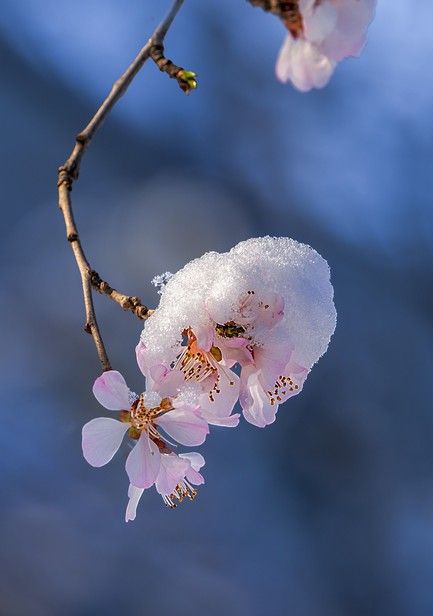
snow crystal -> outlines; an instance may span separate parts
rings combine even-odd
[[[328,264],[314,249],[289,238],[266,237],[242,241],[227,253],[210,252],[192,261],[171,277],[162,289],[160,305],[146,322],[141,337],[148,350],[150,357],[169,366],[179,352],[183,333],[188,327],[198,333],[216,325],[236,321],[240,299],[247,291],[253,291],[258,297],[276,293],[284,298],[284,317],[267,335],[294,348],[292,360],[310,369],[326,350],[336,325],[336,314]],[[260,346],[261,341],[259,336],[254,342]]]
[[[158,294],[162,294],[163,291],[165,286],[170,279],[173,275],[172,273],[168,271],[164,273],[156,276],[151,280],[151,284],[156,287],[158,288]]]

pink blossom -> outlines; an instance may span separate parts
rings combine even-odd
[[[145,324],[137,350],[137,358],[144,375],[150,373],[158,390],[175,386],[179,400],[189,396],[199,404],[201,414],[209,423],[223,425],[238,425],[238,415],[230,415],[238,397],[246,420],[262,428],[273,422],[280,404],[300,392],[307,375],[313,366],[326,351],[336,323],[336,316],[329,267],[325,260],[310,247],[288,238],[264,237],[241,242],[227,253],[208,253],[190,263],[171,277],[162,291],[160,304]],[[235,373],[240,370],[240,380]]]
[[[136,348],[137,362],[144,375],[153,378],[153,387],[159,392],[166,392],[174,389],[178,392],[182,391],[186,385],[198,386],[195,392],[201,415],[209,424],[227,427],[236,427],[239,422],[239,414],[231,414],[239,396],[240,385],[238,376],[221,362],[221,355],[213,343],[214,332],[210,329],[201,329],[196,337],[192,329],[185,330],[185,343],[177,349],[171,367],[159,363],[153,364],[147,360],[146,346],[140,341]]]
[[[321,88],[327,84],[338,62],[349,56],[357,56],[361,52],[366,40],[367,29],[374,15],[377,0],[300,0],[285,20],[288,30],[288,34],[280,51],[276,66],[277,77],[283,82],[291,81],[296,88],[302,91],[307,91],[313,88]]]
[[[237,298],[228,321],[224,322],[227,316],[215,309],[211,302],[207,303],[209,313],[214,322],[215,335],[212,343],[220,349],[225,363],[232,367],[236,362],[241,366],[240,387],[240,395],[239,400],[246,420],[259,427],[264,427],[274,421],[279,404],[301,391],[303,383],[308,373],[307,369],[295,363],[292,359],[293,348],[284,329],[278,328],[274,333],[274,329],[284,317],[284,298],[278,294],[251,289]]]
[[[148,391],[138,396],[130,391],[122,375],[116,371],[107,371],[95,380],[93,392],[98,401],[108,410],[120,411],[120,420],[102,417],[91,420],[82,427],[82,446],[84,458],[93,466],[98,467],[107,464],[118,450],[126,433],[136,442],[129,454],[126,463],[126,469],[131,485],[145,490],[154,484],[161,471],[162,452],[166,452],[165,438],[159,430],[163,430],[169,437],[186,446],[195,446],[203,443],[209,431],[207,423],[201,416],[197,406],[168,397],[163,398],[154,392]]]
[[[204,459],[197,451],[185,454],[163,453],[161,455],[160,467],[155,482],[155,486],[157,491],[162,497],[167,507],[174,508],[187,497],[190,501],[196,497],[197,492],[193,486],[204,484],[204,479],[199,471],[205,463]],[[131,521],[135,520],[137,507],[144,490],[131,484],[128,490],[128,503],[125,516],[125,522]]]

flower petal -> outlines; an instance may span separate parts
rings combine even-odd
[[[216,417],[211,414],[207,414],[205,417],[206,421],[211,425],[223,427],[237,427],[239,423],[240,417],[240,413],[236,413],[229,416],[220,418]]]
[[[197,452],[189,452],[187,453],[179,454],[179,457],[187,460],[190,462],[191,466],[194,470],[199,471],[205,464],[205,460],[203,456],[199,453]]]
[[[215,334],[215,329],[210,325],[205,327],[197,332],[194,332],[196,336],[197,340],[198,347],[203,351],[207,352],[211,349]]]
[[[260,371],[252,366],[247,366],[242,369],[241,376],[241,390],[239,399],[245,419],[250,423],[262,428],[275,421],[276,413],[278,409],[278,404],[272,404],[259,379]]]
[[[136,487],[146,489],[153,485],[159,471],[161,454],[156,444],[150,440],[146,432],[142,432],[136,444],[128,456],[126,463],[126,470],[131,484]]]
[[[169,411],[155,420],[155,424],[163,428],[166,433],[172,438],[183,445],[188,446],[195,446],[200,445],[204,442],[209,431],[208,423],[198,414],[197,408],[185,403],[179,403],[174,409]]]
[[[147,377],[149,369],[147,358],[146,347],[140,340],[135,349],[137,363],[143,375]]]
[[[109,462],[120,447],[124,436],[131,424],[123,422],[110,418],[101,417],[93,419],[84,425],[82,431],[82,448],[84,457],[90,465],[97,467],[101,467]]]
[[[184,375],[182,371],[175,369],[170,369],[161,364],[152,367],[149,372],[150,387],[159,393],[163,397],[175,397],[178,393],[185,381]]]
[[[322,88],[327,84],[335,68],[336,63],[320,52],[316,46],[303,39],[294,39],[288,35],[281,49],[277,60],[276,69],[276,73],[279,80],[285,83],[290,80],[297,89],[304,92],[311,90],[313,88]]]
[[[270,389],[280,375],[288,373],[284,372],[292,355],[292,347],[286,342],[275,342],[269,341],[262,347],[254,347],[254,364],[256,369],[261,371],[262,379],[265,389]]]
[[[190,465],[190,462],[173,453],[169,454],[162,454],[160,467],[155,484],[157,492],[162,495],[170,495],[175,489],[178,483],[183,480]]]
[[[208,377],[203,384],[207,391],[199,397],[199,402],[201,414],[209,424],[218,425],[223,425],[229,427],[233,427],[237,424],[230,415],[238,399],[240,386],[239,377],[231,370],[220,365],[217,375]]]
[[[128,490],[128,502],[125,514],[125,522],[134,521],[136,517],[136,510],[142,495],[144,491],[144,489],[136,487],[130,484]]]
[[[186,473],[185,477],[191,484],[196,485],[201,485],[205,483],[204,476],[203,478],[202,474],[191,467],[190,466]]]
[[[259,313],[257,319],[257,326],[268,329],[270,329],[276,325],[284,317],[284,299],[280,294],[273,292],[269,292],[261,297],[261,300],[259,304]]]
[[[205,461],[202,455],[197,452],[189,452],[191,453],[179,454],[179,458],[183,458],[189,462],[189,466],[185,476],[188,481],[194,485],[200,485],[205,482],[204,477],[198,471],[205,465]]]
[[[101,376],[96,379],[93,388],[93,393],[100,404],[104,406],[106,409],[116,411],[129,409],[131,405],[130,398],[130,391],[123,376],[117,371],[112,370],[103,373]]]
[[[243,338],[225,339],[218,337],[217,345],[220,349],[222,353],[222,360],[220,364],[228,368],[233,367],[237,362],[241,365],[245,365],[254,361],[253,355],[248,347],[249,341]],[[232,340],[237,340],[236,344],[233,344]]]

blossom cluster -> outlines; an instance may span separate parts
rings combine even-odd
[[[91,465],[98,467],[110,462],[127,434],[133,446],[126,460],[126,471],[130,482],[126,520],[133,520],[143,491],[154,485],[168,507],[173,508],[186,497],[192,500],[204,479],[200,471],[205,461],[199,452],[175,453],[176,443],[190,448],[203,444],[212,426],[237,427],[241,415],[233,411],[238,401],[246,421],[262,428],[274,422],[280,405],[301,391],[309,371],[326,350],[335,328],[336,316],[328,263],[310,247],[287,238],[263,237],[242,242],[226,253],[211,252],[189,263],[175,275],[159,277],[161,299],[158,307],[146,322],[136,349],[137,363],[146,381],[146,390],[139,395],[130,391],[122,375],[116,371],[104,372],[95,382],[92,393],[107,410],[119,412],[117,419],[103,417],[91,420],[83,428],[82,443],[84,456]]]
[[[350,56],[358,56],[364,47],[368,27],[374,16],[377,0],[297,0],[286,4],[289,8],[282,12],[281,16],[287,28],[288,32],[279,54],[276,66],[277,77],[283,82],[291,81],[296,88],[304,92],[316,88],[324,87],[328,82],[338,62]]]

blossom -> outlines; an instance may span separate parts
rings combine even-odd
[[[279,405],[300,392],[309,370],[292,359],[294,349],[284,327],[274,329],[284,317],[284,298],[276,293],[260,293],[260,290],[249,289],[246,293],[242,293],[234,303],[234,309],[226,316],[216,314],[209,303],[209,315],[213,318],[216,335],[213,343],[219,347],[225,360],[230,366],[237,363],[241,366],[240,387],[240,402],[245,419],[260,428],[274,422]],[[217,322],[224,321],[224,326]]]
[[[324,87],[328,82],[338,62],[349,56],[358,56],[365,44],[367,29],[374,15],[377,0],[297,0],[285,11],[279,13],[289,30],[279,54],[276,66],[277,77],[283,82],[291,81],[296,88],[303,91]]]
[[[138,348],[144,371],[150,366],[163,365],[161,384],[181,371],[184,379],[177,384],[180,393],[189,382],[206,383],[207,399],[202,392],[199,397],[201,412],[209,423],[217,408],[224,418],[224,402],[231,413],[233,400],[222,395],[220,408],[212,406],[212,393],[208,385],[217,374],[235,375],[236,365],[240,366],[239,400],[246,420],[261,428],[273,422],[280,404],[300,392],[310,370],[326,350],[335,327],[336,317],[328,264],[318,253],[308,246],[287,238],[264,237],[241,242],[226,254],[208,253],[190,263],[170,278],[162,291],[160,304],[145,325]],[[224,380],[220,378],[217,388],[221,397]]]
[[[197,492],[193,486],[204,484],[204,479],[199,471],[205,463],[203,456],[196,452],[191,452],[177,455],[173,453],[165,453],[161,454],[161,461],[159,471],[155,481],[155,486],[157,491],[162,497],[166,506],[172,509],[186,498],[192,500],[196,497]],[[136,516],[136,510],[144,490],[135,486],[130,484],[128,491],[128,504],[126,509],[125,520],[126,522],[134,520]]]
[[[191,327],[184,329],[185,343],[174,348],[169,361],[162,363],[149,361],[146,346],[140,341],[136,348],[137,362],[144,375],[152,379],[153,387],[160,392],[171,392],[175,390],[178,394],[186,389],[185,385],[189,385],[188,392],[199,407],[201,416],[210,424],[228,427],[236,427],[239,422],[239,414],[231,414],[239,395],[240,385],[238,376],[221,363],[222,358],[218,348],[213,345],[213,338],[205,332],[203,336],[197,337]]]
[[[164,431],[169,437],[186,446],[195,446],[203,443],[209,431],[207,423],[200,415],[197,406],[167,397],[163,398],[155,392],[147,391],[138,396],[130,391],[123,377],[119,372],[112,370],[103,373],[94,383],[93,392],[96,398],[107,410],[120,411],[120,420],[105,417],[95,418],[84,425],[82,432],[82,446],[84,458],[93,466],[99,467],[108,463],[118,450],[126,433],[134,440],[135,444],[126,460],[126,470],[131,484],[138,488],[145,489],[153,485],[162,472],[163,456],[168,450],[160,430]]]

